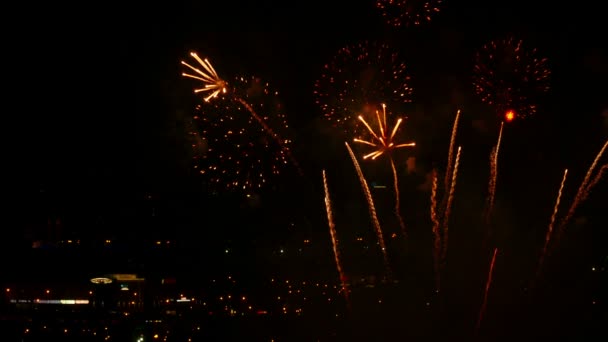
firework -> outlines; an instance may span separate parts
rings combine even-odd
[[[222,79],[219,76],[208,59],[201,59],[194,51],[190,55],[200,64],[203,70],[195,67],[183,61],[181,63],[196,74],[185,73],[187,72],[182,73],[182,76],[194,79],[203,82],[203,88],[195,88],[194,93],[209,93],[204,99],[205,102],[209,102],[212,98],[216,98],[221,93],[226,93],[227,88],[227,83]]]
[[[383,17],[388,24],[395,27],[419,25],[425,22],[431,21],[434,15],[440,11],[441,0],[376,0],[376,6],[381,12]]]
[[[255,77],[249,78],[235,78],[231,83],[232,90],[241,93],[243,98],[234,96],[229,93],[217,93],[216,100],[198,106],[196,114],[193,118],[193,126],[190,133],[193,140],[195,167],[202,174],[206,175],[211,184],[230,189],[252,190],[261,188],[269,182],[271,178],[280,174],[289,161],[288,150],[291,140],[282,140],[280,145],[276,140],[277,135],[271,136],[251,113],[254,110],[267,115],[257,117],[264,122],[266,126],[271,126],[286,132],[289,128],[276,92],[270,90],[268,84]]]
[[[374,227],[383,256],[384,261],[387,272],[388,277],[391,277],[392,274],[388,258],[386,247],[384,240],[383,233],[377,215],[374,202],[369,187],[354,153],[347,142],[345,142],[346,147],[350,156],[352,160],[358,177],[360,182],[367,201],[371,219]]]
[[[280,146],[301,175],[304,173],[290,150],[285,136],[280,135],[267,123],[268,119],[268,108],[266,108],[262,98],[260,103],[260,98],[257,93],[262,93],[268,96],[278,95],[278,93],[269,91],[267,84],[260,88],[246,87],[243,89],[237,84],[229,89],[229,84],[222,78],[217,73],[208,59],[201,59],[194,51],[190,55],[202,66],[202,70],[182,61],[181,64],[187,67],[189,71],[194,71],[195,75],[185,72],[181,75],[188,78],[194,79],[203,83],[203,88],[194,88],[194,93],[209,93],[204,99],[205,103],[216,98],[221,94],[227,94],[227,97],[223,97],[239,103],[242,107],[246,109],[249,115],[252,116],[271,138]],[[257,102],[251,102],[253,96]],[[243,77],[237,77],[237,79],[242,81]],[[284,119],[281,114],[280,119]]]
[[[536,49],[526,49],[521,41],[512,38],[502,40],[493,41],[483,46],[481,50],[477,52],[475,60],[473,82],[476,93],[480,96],[482,101],[495,107],[497,113],[507,121],[511,121],[515,118],[521,118],[535,114],[537,107],[535,102],[538,97],[549,90],[549,83],[550,71],[547,65],[547,59],[539,57]]]
[[[378,132],[375,132],[362,115],[357,117],[367,129],[373,139],[367,140],[355,138],[354,141],[374,148],[374,151],[364,156],[363,159],[369,159],[374,160],[382,155],[387,155],[389,159],[393,175],[393,183],[395,194],[395,213],[398,219],[403,234],[405,235],[405,225],[402,217],[400,213],[400,198],[398,176],[393,157],[392,152],[397,149],[407,147],[412,147],[416,145],[415,142],[403,143],[395,143],[394,139],[396,134],[403,119],[399,117],[391,131],[387,125],[386,110],[386,105],[382,103],[382,115],[376,109],[376,116],[378,127]]]
[[[325,170],[322,171],[325,197],[324,200],[326,208],[328,223],[336,265],[339,275],[342,289],[340,290],[343,292],[347,305],[349,305],[349,291],[346,286],[345,281],[345,277],[341,262],[339,250],[338,245],[338,241],[334,223],[331,202],[329,194],[329,190]]]
[[[325,65],[321,77],[315,82],[314,91],[315,101],[320,107],[324,115],[332,124],[351,136],[360,136],[366,130],[357,124],[357,116],[361,115],[365,117],[373,116],[375,111],[381,103],[386,103],[391,108],[411,101],[411,94],[412,90],[408,84],[409,78],[406,72],[406,66],[400,59],[398,54],[385,44],[364,41],[356,45],[345,47],[339,50],[330,63]]]

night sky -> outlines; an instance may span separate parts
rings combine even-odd
[[[191,92],[192,83],[180,77],[180,63],[192,50],[210,58],[221,74],[259,76],[281,91],[288,118],[295,128],[295,148],[306,170],[307,185],[319,186],[320,168],[333,168],[346,156],[341,139],[332,136],[311,93],[322,68],[341,47],[365,39],[388,42],[401,52],[412,79],[413,101],[406,110],[419,145],[416,156],[425,173],[444,162],[454,111],[463,109],[462,142],[469,158],[485,166],[495,132],[474,130],[472,122],[482,120],[487,127],[496,127],[489,107],[482,105],[472,89],[471,76],[474,51],[487,42],[513,34],[548,58],[552,73],[550,93],[539,103],[539,113],[527,121],[514,123],[508,135],[520,137],[506,144],[505,159],[512,155],[515,160],[502,163],[513,168],[512,180],[536,184],[539,175],[558,179],[564,166],[583,173],[606,137],[606,104],[607,56],[598,13],[588,6],[549,7],[509,1],[502,2],[446,1],[440,13],[430,23],[415,27],[395,29],[384,24],[372,1],[340,2],[328,7],[324,2],[297,3],[264,1],[245,6],[229,2],[187,2],[134,6],[88,5],[72,12],[60,7],[36,9],[30,18],[34,29],[20,35],[10,55],[27,67],[16,81],[18,112],[16,125],[21,133],[17,147],[17,175],[23,187],[18,200],[27,208],[32,195],[42,190],[55,194],[73,205],[98,206],[120,211],[124,201],[146,193],[165,193],[169,197],[186,192],[198,192],[199,179],[191,178],[191,151],[185,124],[198,100]],[[537,170],[526,170],[534,162]]]

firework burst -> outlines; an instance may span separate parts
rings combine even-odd
[[[376,6],[380,11],[387,24],[395,27],[408,26],[415,26],[426,22],[430,22],[435,15],[440,11],[442,0],[376,0]]]
[[[400,105],[411,101],[412,88],[408,85],[409,77],[406,72],[406,66],[400,59],[398,54],[385,44],[364,41],[356,45],[345,47],[339,50],[330,63],[325,65],[321,77],[315,82],[314,91],[315,101],[320,107],[324,115],[334,126],[339,128],[351,136],[359,136],[365,129],[357,124],[357,116],[362,114],[365,118],[369,115],[373,116],[375,111],[382,103],[386,103],[390,107]]]
[[[227,83],[222,79],[219,76],[208,59],[202,59],[194,52],[189,54],[200,64],[203,69],[202,70],[182,61],[181,64],[187,67],[193,74],[186,72],[182,73],[182,76],[201,81],[204,85],[200,88],[195,88],[194,93],[207,93],[206,97],[204,97],[204,101],[208,102],[213,98],[217,98],[218,95],[227,91]]]
[[[276,92],[269,89],[268,84],[255,77],[249,78],[236,78],[231,82],[233,89],[242,93],[245,100],[254,104],[248,109],[241,99],[221,92],[215,97],[218,101],[212,101],[198,106],[192,121],[192,128],[190,132],[193,142],[195,167],[201,174],[206,175],[210,184],[217,188],[237,189],[245,191],[251,191],[268,185],[271,179],[281,174],[290,159],[286,152],[291,144],[291,140],[282,140],[280,144],[261,126],[256,118],[249,114],[252,110],[267,114],[258,117],[267,125],[279,129],[287,135],[288,125]]]
[[[497,113],[507,121],[511,121],[515,118],[523,118],[536,113],[537,109],[536,99],[541,95],[549,90],[549,83],[550,71],[547,65],[547,59],[539,57],[536,49],[526,49],[522,41],[511,38],[493,41],[483,46],[476,54],[473,74],[473,84],[476,93],[480,96],[482,101],[495,107]]]

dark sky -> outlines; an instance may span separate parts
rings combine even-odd
[[[418,27],[395,29],[384,25],[371,1],[313,1],[299,2],[257,1],[245,6],[237,2],[176,1],[122,5],[101,2],[80,8],[36,7],[26,22],[33,28],[16,36],[9,58],[24,67],[21,75],[15,66],[17,111],[15,151],[20,203],[27,207],[29,199],[42,189],[69,198],[68,202],[116,202],[148,192],[197,192],[195,179],[189,179],[188,144],[184,137],[183,119],[195,103],[189,84],[180,77],[179,63],[192,49],[212,58],[217,69],[225,73],[259,75],[282,91],[286,108],[297,129],[296,147],[307,171],[307,184],[319,185],[318,173],[322,167],[334,168],[344,158],[341,141],[325,143],[319,111],[312,99],[312,86],[322,67],[341,46],[364,39],[387,41],[402,51],[412,76],[414,118],[429,117],[436,130],[419,132],[417,138],[429,144],[418,157],[425,172],[445,158],[452,113],[457,107],[473,112],[463,123],[462,142],[479,165],[487,165],[487,153],[495,135],[475,132],[471,121],[484,116],[469,80],[474,52],[481,44],[513,33],[548,57],[553,71],[551,91],[535,118],[513,126],[513,141],[504,154],[514,171],[546,162],[551,164],[551,189],[565,166],[575,165],[580,177],[605,139],[608,129],[606,125],[608,66],[601,11],[571,3],[564,7],[521,1],[447,1],[432,22]],[[523,172],[513,173],[514,181],[522,177],[530,180],[546,171],[535,171],[532,176]],[[465,94],[455,99],[453,93]]]

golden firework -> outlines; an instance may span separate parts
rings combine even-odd
[[[395,195],[395,213],[398,219],[401,230],[404,236],[406,235],[406,229],[404,221],[400,213],[400,196],[397,170],[391,152],[395,149],[406,147],[412,147],[416,145],[415,142],[396,144],[394,140],[397,131],[403,119],[399,118],[391,131],[387,125],[386,112],[386,104],[382,104],[382,116],[376,109],[376,115],[379,131],[377,134],[361,115],[358,118],[365,126],[371,135],[372,141],[355,138],[355,142],[361,143],[376,148],[373,152],[363,156],[363,159],[371,158],[373,160],[384,154],[388,155],[393,175],[393,183]]]
[[[216,97],[221,93],[226,93],[227,82],[220,78],[210,62],[206,59],[201,59],[194,51],[189,54],[202,66],[204,70],[199,69],[183,61],[180,62],[198,75],[189,74],[184,72],[181,76],[192,78],[203,82],[204,86],[201,88],[195,88],[194,93],[210,93],[204,99],[205,103],[211,99]]]
[[[377,119],[379,132],[377,134],[362,116],[358,116],[358,118],[365,126],[371,135],[372,139],[370,140],[365,140],[357,138],[354,139],[355,142],[364,144],[375,148],[376,150],[362,157],[365,159],[371,158],[373,160],[382,155],[390,153],[392,150],[405,147],[412,147],[417,144],[414,142],[397,144],[394,142],[394,138],[403,119],[399,118],[390,132],[387,124],[386,113],[386,105],[382,103],[382,115],[376,110],[376,117]]]

